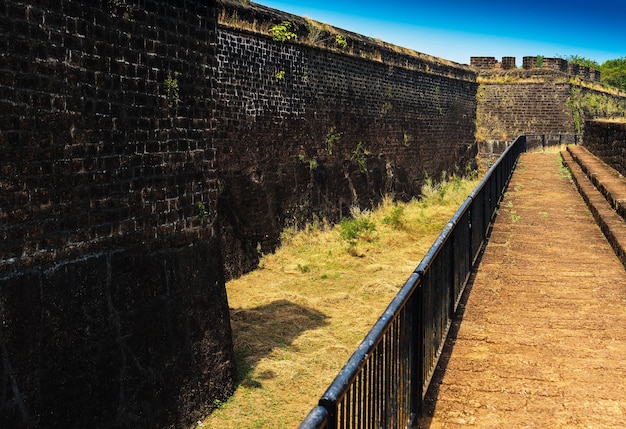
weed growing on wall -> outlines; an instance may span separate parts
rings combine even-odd
[[[544,57],[540,55],[539,54],[536,58],[536,64],[537,68],[543,68]]]
[[[285,75],[285,71],[283,70],[281,70],[277,72],[275,76],[276,78],[276,79],[280,80],[284,79]]]
[[[572,113],[574,122],[574,126],[576,133],[580,133],[581,131],[581,121],[582,123],[581,116],[581,110],[574,98],[574,97],[570,96],[567,101],[567,105],[572,109]],[[574,90],[572,87],[572,91]]]
[[[307,18],[304,19],[307,21],[306,27],[307,25],[307,41],[313,44],[318,44],[323,41],[324,33],[322,27],[318,23]]]
[[[391,102],[387,101],[388,102],[383,103],[380,110],[380,117],[382,118],[388,115],[391,110],[392,110],[393,106]]]
[[[338,34],[335,38],[335,43],[338,48],[342,49],[346,49],[348,45],[347,42],[346,38],[344,35]]]
[[[443,115],[443,110],[441,105],[440,96],[440,87],[436,85],[435,90],[434,98],[435,100],[435,104],[437,111],[439,115]]]
[[[284,42],[296,38],[296,34],[289,30],[292,25],[290,21],[284,21],[279,24],[273,26],[269,29],[269,33],[273,40],[279,42]]]
[[[341,138],[342,133],[336,131],[336,127],[332,126],[333,127],[330,127],[326,135],[326,139],[327,149],[329,154],[332,155],[335,144],[339,142]]]
[[[208,211],[206,207],[203,202],[199,202],[197,203],[198,213],[198,218],[203,225],[208,217]]]
[[[360,171],[363,173],[367,172],[366,163],[366,153],[362,142],[359,142],[356,147],[353,151],[350,160],[352,161],[356,161]]]
[[[174,78],[170,72],[165,79],[163,84],[165,96],[169,107],[171,108],[179,105],[181,101],[180,96],[178,79],[177,78],[179,74],[178,72],[174,72]]]
[[[413,136],[404,132],[403,133],[403,141],[405,146],[408,147],[413,140]]]
[[[606,93],[588,89],[572,83],[571,88],[570,96],[567,101],[568,105],[572,110],[576,132],[581,132],[583,121],[587,119],[606,118],[611,118],[623,116],[624,111],[626,111],[626,102]]]

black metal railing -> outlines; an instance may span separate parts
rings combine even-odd
[[[301,424],[299,429],[367,429],[412,427],[419,413],[423,399],[441,354],[452,319],[474,266],[487,237],[498,206],[519,156],[526,148],[526,136],[520,136],[505,151],[457,211],[421,262],[405,283],[319,401],[319,405],[313,409]]]
[[[539,134],[525,134],[526,142],[526,150],[543,149],[547,147],[574,144],[578,144],[580,141],[580,134],[576,133],[543,133]]]

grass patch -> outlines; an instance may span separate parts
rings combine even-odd
[[[564,161],[563,156],[559,153],[557,160],[558,164],[558,176],[562,178],[564,178],[570,181],[571,182],[573,182],[573,178],[570,169],[565,165]]]
[[[424,198],[406,203],[398,203],[387,197],[376,210],[366,211],[353,210],[351,218],[333,226],[317,221],[300,231],[292,229],[283,232],[281,249],[263,257],[259,269],[226,284],[230,309],[239,385],[234,395],[226,403],[221,403],[209,418],[198,423],[198,427],[223,428],[276,428],[297,427],[312,408],[423,257],[448,221],[479,181],[453,179],[441,185],[427,184]]]

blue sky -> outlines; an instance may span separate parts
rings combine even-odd
[[[578,55],[602,63],[607,60],[626,57],[626,0],[570,0],[565,2],[546,0],[510,0],[488,1],[448,0],[413,1],[391,0],[381,1],[363,0],[252,0],[257,3],[316,20],[424,53],[469,65],[470,56],[492,56],[500,60],[504,55],[517,57],[517,65],[521,66],[523,56],[542,55],[546,57]]]

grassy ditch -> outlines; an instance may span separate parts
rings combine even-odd
[[[453,179],[441,185],[428,184],[423,188],[423,199],[400,205],[387,198],[376,211],[360,212],[354,209],[352,218],[332,227],[322,222],[313,223],[303,231],[288,230],[283,233],[282,247],[275,253],[263,257],[259,269],[227,284],[227,289],[238,370],[238,389],[228,402],[216,404],[215,412],[196,427],[221,428],[296,428],[312,408],[425,254],[460,205],[476,185],[478,180]]]

